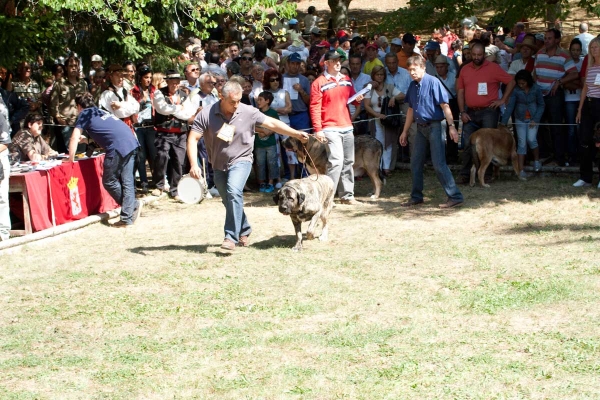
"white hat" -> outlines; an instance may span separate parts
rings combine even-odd
[[[97,54],[96,54],[92,56],[91,61],[92,62],[103,62],[103,60],[101,56]]]
[[[396,37],[391,40],[391,44],[398,45],[398,46],[402,46],[402,41],[401,39]]]

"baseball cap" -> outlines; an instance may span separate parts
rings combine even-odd
[[[119,64],[112,64],[108,67],[107,72],[110,74],[115,73],[113,72],[123,71],[123,67]]]
[[[435,58],[434,64],[449,64],[447,57],[442,55],[440,55]]]
[[[401,46],[402,44],[402,40],[399,38],[393,38],[390,43],[396,45]]]
[[[336,60],[341,58],[341,55],[335,50],[330,50],[325,54],[324,59],[326,61],[332,60]]]
[[[91,61],[92,62],[103,62],[103,60],[101,56],[97,54],[96,54],[92,56]]]
[[[380,42],[383,43],[388,43],[388,39],[384,36],[380,36],[379,39]]]
[[[298,24],[298,20],[294,18],[292,19],[288,22],[288,25],[296,25]]]
[[[293,52],[288,58],[288,62],[301,62],[302,60],[301,56],[296,52]]]
[[[316,43],[316,47],[325,47],[329,48],[330,47],[330,43],[328,42],[329,41],[323,40],[317,44]]]
[[[374,48],[376,51],[378,48],[378,46],[374,43],[370,43],[366,45],[365,50],[369,49],[370,48]]]
[[[315,28],[312,28],[310,32],[313,34],[318,35],[322,34],[321,33],[321,30],[317,27],[313,27]]]
[[[425,50],[439,50],[440,48],[440,44],[436,41],[431,40],[429,41],[428,41],[425,47]]]
[[[412,33],[405,33],[402,38],[402,42],[409,44],[416,44],[417,41],[415,37]]]

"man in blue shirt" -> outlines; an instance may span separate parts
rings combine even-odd
[[[400,137],[400,145],[406,146],[410,126],[415,121],[417,125],[417,129],[411,157],[412,190],[410,200],[401,205],[406,206],[414,206],[423,203],[423,169],[426,153],[427,142],[429,142],[432,161],[437,177],[448,197],[447,201],[438,207],[445,209],[461,205],[464,201],[462,194],[457,187],[445,160],[445,132],[442,132],[441,121],[446,119],[450,128],[450,137],[454,142],[458,142],[458,133],[453,124],[453,118],[448,102],[447,90],[443,87],[438,79],[425,73],[425,60],[419,56],[414,56],[409,58],[407,62],[408,70],[413,80],[410,85],[405,100],[409,106],[403,131]]]
[[[111,226],[116,227],[127,227],[133,224],[140,214],[143,203],[135,198],[134,164],[139,146],[137,139],[132,129],[114,115],[99,109],[95,106],[93,96],[87,92],[83,94],[78,94],[75,99],[78,110],[78,117],[69,144],[69,161],[74,162],[76,151],[83,130],[99,145],[106,150],[105,160],[103,166],[103,186],[111,196],[121,207],[120,221]]]

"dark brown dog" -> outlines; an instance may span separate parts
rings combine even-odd
[[[310,221],[306,235],[307,240],[313,239],[317,221],[321,219],[323,225],[321,234],[318,240],[325,241],[328,239],[328,217],[333,207],[334,189],[332,179],[325,175],[314,175],[307,178],[292,180],[285,183],[275,194],[273,198],[274,202],[278,205],[279,212],[285,215],[289,215],[293,223],[297,240],[293,250],[298,251],[302,251],[302,239],[301,224],[305,221]]]
[[[483,128],[478,130],[471,135],[470,140],[472,148],[472,153],[473,165],[471,169],[470,180],[470,186],[474,186],[476,173],[482,187],[489,187],[484,180],[485,172],[491,162],[494,166],[493,179],[498,178],[500,165],[507,165],[510,160],[518,178],[520,173],[516,151],[516,144],[513,136],[506,126],[500,126],[496,129],[490,128]]]
[[[373,183],[373,193],[370,199],[375,199],[379,198],[385,179],[384,177],[382,181],[382,175],[380,167],[383,148],[380,142],[376,139],[369,135],[359,135],[354,137],[355,159],[353,167],[355,175],[362,175],[365,171]],[[313,135],[309,135],[309,140],[306,145],[302,145],[298,139],[289,137],[283,142],[285,147],[296,152],[298,160],[305,165],[310,174],[326,174],[328,161],[326,144],[319,142]]]

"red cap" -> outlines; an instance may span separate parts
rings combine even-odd
[[[374,48],[374,49],[378,50],[378,48],[377,44],[373,43],[369,43],[365,48],[365,50],[370,48]]]
[[[325,47],[329,48],[330,46],[329,42],[325,40],[323,40],[317,44],[316,43],[316,47]]]
[[[340,37],[348,36],[348,34],[343,30],[339,30],[337,33],[337,38],[342,38]]]

